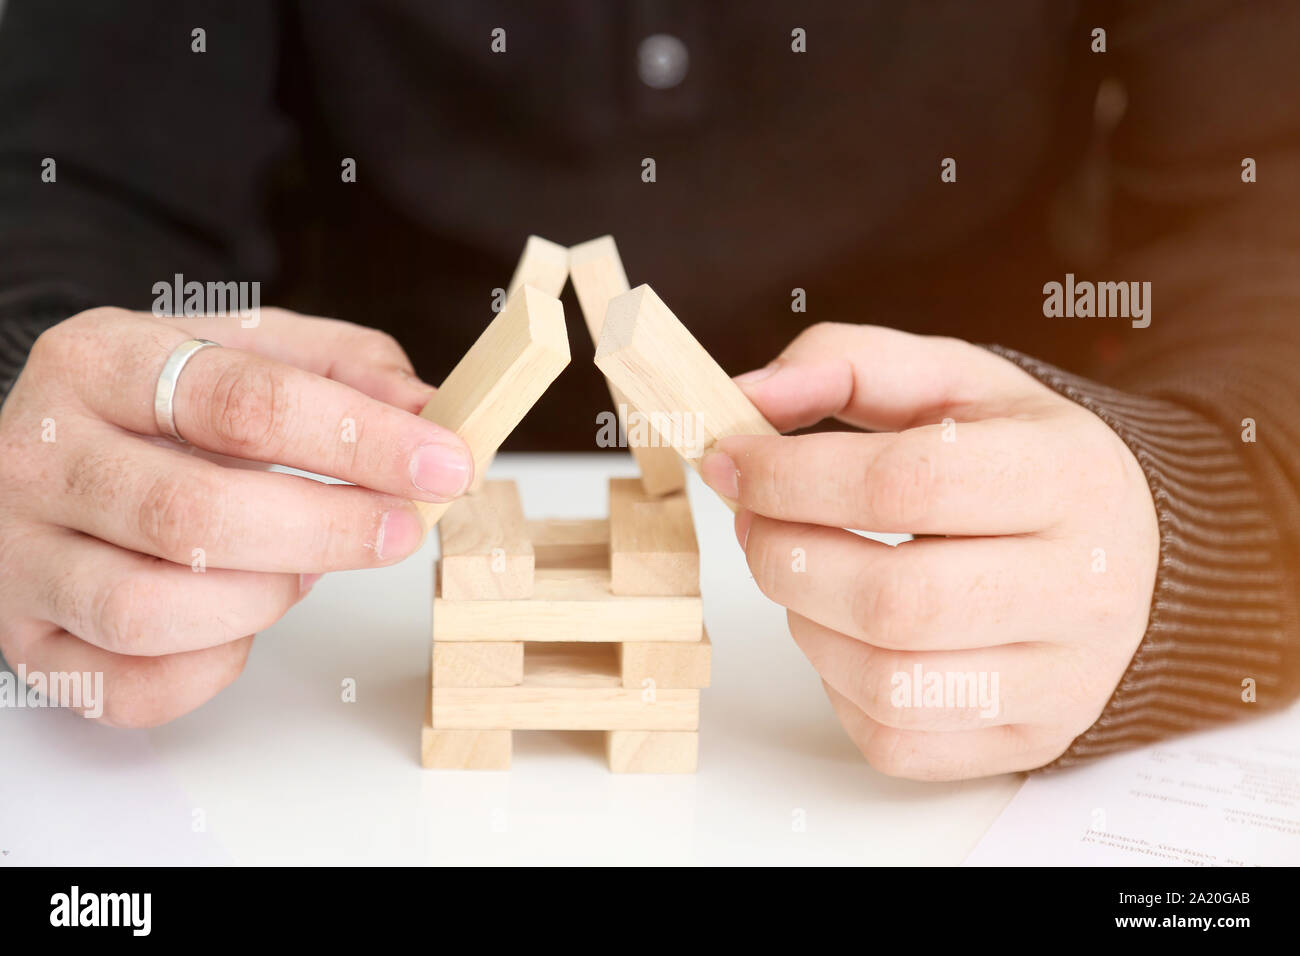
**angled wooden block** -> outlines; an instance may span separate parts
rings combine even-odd
[[[420,414],[456,432],[467,443],[474,458],[476,471],[485,471],[485,463],[569,362],[570,356],[562,306],[557,298],[527,285],[512,297],[453,370]],[[416,502],[427,529],[437,523],[451,505]]]
[[[512,734],[507,730],[435,730],[431,724],[432,706],[430,697],[425,706],[421,734],[421,765],[428,769],[485,770],[506,770],[510,768],[512,749]]]
[[[526,651],[524,680],[520,686],[504,688],[438,688],[433,695],[432,726],[439,729],[485,730],[697,730],[699,716],[699,690],[655,690],[653,694],[622,688],[610,648],[590,645],[564,645],[543,649],[530,644]]]
[[[719,439],[734,434],[779,434],[651,289],[645,284],[611,300],[595,356],[596,365],[647,419],[663,441],[671,445],[697,471],[702,455]]]
[[[434,688],[451,687],[505,687],[522,683],[524,667],[524,646],[522,642],[444,642],[434,641],[432,656],[432,680]]]
[[[637,479],[611,478],[609,482],[611,590],[618,595],[699,595],[699,551],[689,503],[684,491],[657,498],[648,494]]]
[[[534,553],[517,486],[514,481],[490,481],[475,495],[463,497],[452,504],[438,524],[441,549],[440,574],[440,592],[449,599],[462,600],[487,599],[517,599],[529,597],[533,589]]]
[[[695,596],[622,596],[611,593],[609,569],[536,568],[534,575],[534,595],[526,600],[453,601],[435,595],[433,607],[433,636],[435,641],[613,642],[636,641],[683,642],[699,641],[703,632],[702,599]]]
[[[507,302],[522,286],[529,285],[558,299],[569,276],[568,261],[568,248],[535,235],[530,235],[526,241],[524,249],[515,271],[506,290]]]
[[[610,529],[608,519],[544,519],[527,521],[527,531],[533,543],[536,567],[548,569],[568,568],[573,569],[608,569],[610,565]]]
[[[711,680],[712,647],[706,631],[702,639],[693,643],[649,642],[625,643],[616,646],[621,685],[627,688],[644,688],[647,680],[653,682],[652,686],[663,689],[699,689],[709,687]]]
[[[629,285],[613,236],[604,236],[572,247],[568,251],[568,271],[593,343],[598,343],[610,300],[628,291]],[[657,496],[684,489],[685,477],[680,463],[671,448],[633,440],[646,433],[646,429],[629,428],[627,409],[632,407],[620,389],[611,384],[610,391],[621,428],[628,437],[629,447],[641,471],[641,482],[648,493]]]
[[[610,771],[617,773],[696,773],[698,765],[699,733],[687,731],[644,731],[614,730],[606,732],[606,750]]]
[[[568,252],[565,247],[531,234],[526,241],[524,249],[513,275],[506,289],[506,303],[521,288],[527,285],[556,298],[560,296],[568,276]],[[479,491],[486,479],[495,455],[494,451],[486,456],[479,467],[476,461],[476,472],[470,493]]]

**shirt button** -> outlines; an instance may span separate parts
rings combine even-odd
[[[689,64],[689,54],[683,42],[675,36],[664,34],[654,34],[643,39],[638,48],[638,72],[643,83],[654,89],[667,89],[678,85],[686,75]]]

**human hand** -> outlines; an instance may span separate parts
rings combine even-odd
[[[739,503],[735,529],[757,584],[768,597],[787,608],[791,634],[820,674],[838,719],[871,764],[885,774],[931,780],[964,778],[1036,768],[1053,760],[1098,718],[1146,632],[1159,554],[1158,523],[1151,492],[1135,456],[1103,421],[991,352],[954,339],[916,336],[882,327],[823,324],[806,329],[770,366],[736,380],[762,413],[784,432],[832,417],[875,434],[820,433],[803,436],[735,436],[721,440],[702,462],[702,475],[715,491]],[[891,547],[844,530],[931,535]]]
[[[392,565],[417,549],[423,540],[423,525],[410,499],[445,501],[463,492],[472,478],[472,458],[459,436],[416,415],[433,390],[416,379],[401,347],[386,334],[347,323],[263,308],[256,329],[225,318],[165,318],[104,307],[72,317],[42,334],[0,413],[0,649],[9,663],[33,673],[103,672],[102,721],[115,726],[154,726],[197,708],[241,672],[254,634],[280,618],[324,571]],[[175,424],[188,446],[160,436],[153,412],[154,388],[170,351],[189,338],[208,338],[228,347],[197,352],[179,375],[175,398]],[[248,462],[273,462],[354,483],[340,486],[251,468]]]

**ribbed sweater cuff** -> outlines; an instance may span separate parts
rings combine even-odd
[[[1056,769],[1188,731],[1254,715],[1262,708],[1281,705],[1295,694],[1296,647],[1287,640],[1294,623],[1287,620],[1287,591],[1276,530],[1233,437],[1200,415],[1173,402],[1118,391],[1065,372],[1012,350],[994,346],[991,350],[1008,359],[1058,393],[1093,412],[1115,431],[1136,457],[1149,483],[1159,520],[1160,555],[1147,632],[1100,718],[1046,769]],[[1244,701],[1250,679],[1254,681],[1255,703]]]

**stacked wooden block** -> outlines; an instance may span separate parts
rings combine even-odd
[[[685,491],[651,497],[636,478],[611,479],[608,520],[526,520],[514,481],[491,481],[450,508],[439,524],[442,557],[435,571],[431,699],[422,734],[422,763],[431,768],[508,769],[514,730],[604,731],[610,769],[616,772],[694,772],[697,763],[700,689],[709,685],[712,649],[703,627],[698,545]]]

